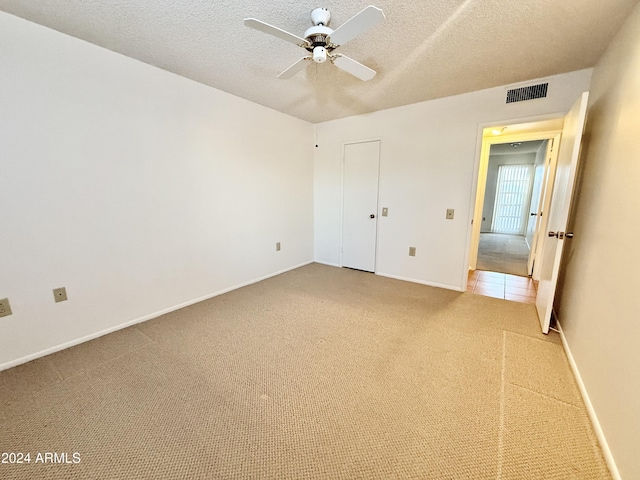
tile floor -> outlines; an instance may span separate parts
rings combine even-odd
[[[476,270],[469,272],[467,287],[467,291],[476,294],[525,303],[535,304],[537,287],[537,282],[534,282],[531,278],[489,271]]]

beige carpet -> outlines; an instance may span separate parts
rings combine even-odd
[[[480,237],[476,269],[523,276],[528,276],[527,265],[529,253],[529,249],[523,236],[517,235],[498,234],[490,233],[481,233]]]
[[[31,452],[32,464],[0,465],[1,479],[466,479],[610,479],[557,335],[540,335],[534,306],[403,282],[356,271],[313,264],[1,373],[0,371],[0,452]],[[80,464],[34,464],[37,452],[80,453]]]

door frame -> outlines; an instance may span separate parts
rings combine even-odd
[[[525,130],[517,133],[504,135],[495,135],[491,132],[495,129],[502,130],[520,125],[526,122],[513,120],[508,124],[492,125],[480,127],[482,138],[477,171],[477,178],[475,199],[472,194],[473,207],[472,211],[471,234],[468,251],[468,270],[476,270],[481,227],[490,151],[492,145],[498,144],[553,139],[553,144],[557,145],[560,139],[561,130],[551,130],[533,131],[535,127],[531,127],[529,131]],[[540,228],[533,236],[540,235]],[[555,163],[552,164],[550,172],[555,168]],[[552,119],[564,118],[555,115]],[[545,171],[545,177],[549,176]],[[545,183],[545,191],[548,184]],[[556,154],[558,149],[554,148]],[[548,120],[538,120],[543,122]]]
[[[382,169],[383,147],[382,137],[369,138],[356,140],[344,141],[341,147],[341,179],[340,202],[340,267],[344,267],[343,254],[343,248],[344,202],[345,158],[346,145],[352,145],[372,142],[376,141],[380,143],[378,163],[378,177],[377,194],[376,217],[375,252],[374,270],[373,273],[377,274],[379,248],[378,250],[379,238],[380,224],[379,220],[380,216],[380,187],[382,175]]]

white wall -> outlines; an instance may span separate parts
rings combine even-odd
[[[483,220],[481,224],[481,232],[491,232],[498,178],[498,173],[499,167],[503,165],[526,164],[534,165],[535,161],[535,153],[517,153],[513,154],[490,155],[488,164],[487,173],[486,187],[483,208]]]
[[[323,123],[316,125],[317,143],[314,162],[315,260],[324,263],[340,265],[342,147],[345,142],[376,138],[381,139],[380,207],[389,207],[389,217],[379,217],[377,273],[459,290],[466,287],[467,255],[481,137],[481,125],[509,123],[513,120],[565,113],[582,91],[589,89],[591,69],[550,77],[549,97],[532,101],[505,105],[505,88],[500,87]],[[455,208],[455,220],[445,220],[445,214],[447,208]],[[408,257],[408,246],[417,246],[416,257]]]
[[[631,480],[640,478],[640,280],[637,270],[640,265],[640,224],[638,220],[640,206],[640,5],[638,5],[594,69],[585,139],[583,143],[582,168],[577,200],[571,223],[575,237],[565,245],[563,275],[555,307],[569,346],[622,478]]]
[[[0,319],[0,369],[77,340],[313,260],[313,129],[312,125],[73,38],[0,12],[0,178],[0,298],[9,297],[14,314]],[[70,300],[55,305],[51,289],[65,285]],[[282,242],[282,252],[275,252],[275,241]]]

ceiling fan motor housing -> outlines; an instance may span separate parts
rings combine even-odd
[[[327,38],[333,33],[332,29],[326,26],[318,25],[310,28],[306,30],[304,36],[308,43],[308,45],[304,47],[310,52],[314,53],[314,62],[315,60],[315,54],[316,48],[321,47],[323,48],[325,60],[326,58],[326,53],[332,51],[335,47],[335,46],[327,42]]]

